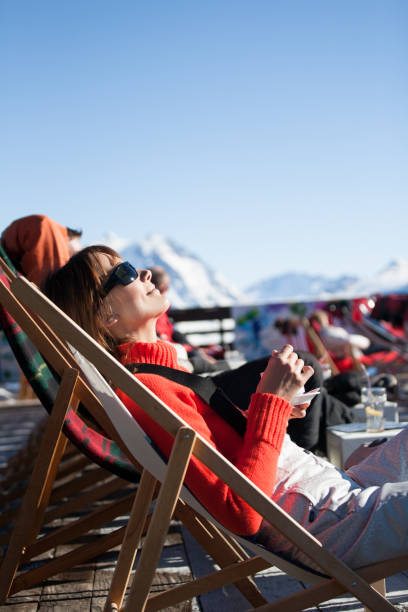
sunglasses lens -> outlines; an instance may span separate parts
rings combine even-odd
[[[137,279],[138,273],[136,269],[128,262],[123,262],[115,267],[111,273],[105,284],[104,289],[106,294],[109,293],[117,284],[127,285]]]
[[[124,263],[119,265],[115,272],[118,281],[125,285],[129,284],[135,280],[138,276],[138,274],[134,267],[128,262],[124,262]]]

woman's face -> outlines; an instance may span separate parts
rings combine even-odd
[[[137,340],[142,341],[152,341],[155,337],[156,319],[169,308],[168,298],[160,292],[151,281],[151,272],[147,270],[137,270],[139,276],[127,285],[117,284],[111,289],[105,298],[107,309],[106,319],[105,323],[114,337],[119,341]],[[101,254],[99,258],[108,278],[110,271],[124,260],[118,259],[112,263],[106,255]],[[153,330],[154,338],[151,337]]]

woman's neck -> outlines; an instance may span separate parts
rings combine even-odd
[[[117,325],[114,331],[114,335],[118,344],[122,344],[132,342],[154,343],[158,340],[156,332],[156,321],[148,320],[145,324],[139,325],[135,328],[131,326]]]
[[[139,329],[141,330],[134,331],[126,335],[126,337],[121,339],[121,343],[135,342],[152,343],[157,342],[158,338],[155,330]]]

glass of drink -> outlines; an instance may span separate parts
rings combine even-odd
[[[382,387],[373,387],[368,389],[367,390],[367,396],[365,400],[366,426],[366,431],[372,433],[384,431],[384,408],[387,400],[386,389]]]

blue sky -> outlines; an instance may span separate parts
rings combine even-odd
[[[293,270],[337,276],[342,273],[373,274],[394,257],[407,258],[408,184],[408,3],[404,0],[220,0],[216,1],[138,0],[0,0],[1,142],[0,177],[3,227],[17,217],[40,212],[84,231],[84,243],[103,242],[108,231],[136,241],[155,231],[171,238],[204,259],[240,288],[262,278]]]

